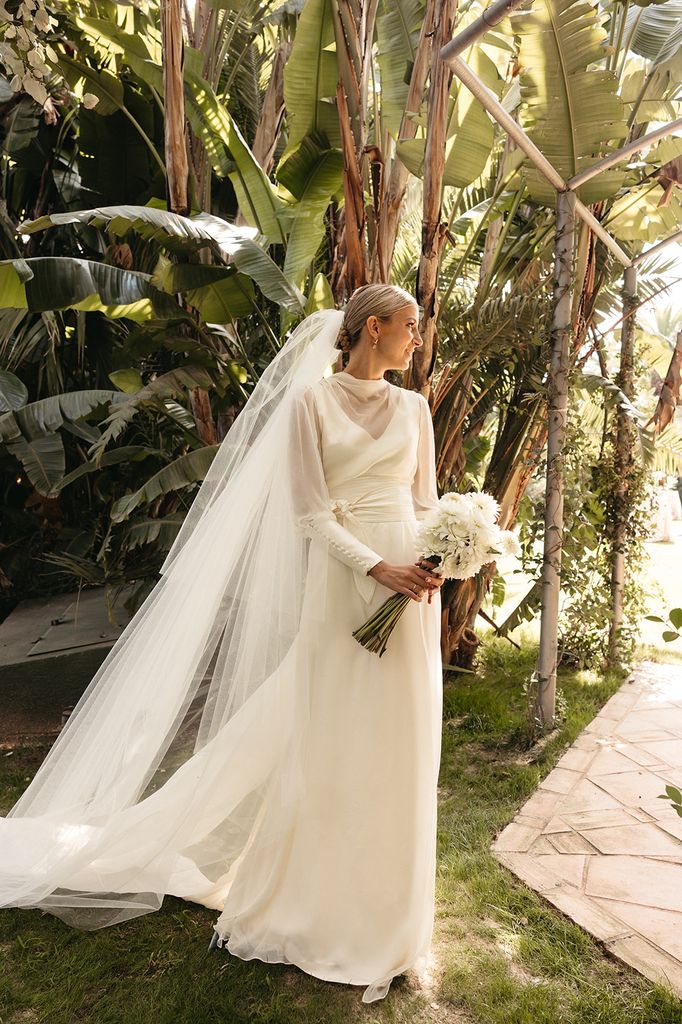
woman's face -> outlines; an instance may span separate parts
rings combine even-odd
[[[404,370],[409,367],[414,349],[422,346],[423,342],[418,330],[418,308],[415,302],[411,302],[395,312],[388,321],[382,321],[375,317],[368,317],[367,326],[370,336],[370,345],[377,339],[377,345],[374,351],[385,363],[385,368]]]

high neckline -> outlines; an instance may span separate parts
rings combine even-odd
[[[340,370],[332,376],[337,377],[342,377],[344,380],[353,382],[354,384],[366,389],[374,389],[384,387],[390,383],[384,377],[378,378],[359,378],[345,370]]]

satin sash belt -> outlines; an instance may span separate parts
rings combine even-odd
[[[338,521],[369,547],[374,549],[374,545],[363,524],[373,522],[396,522],[415,521],[415,513],[410,484],[385,477],[363,477],[330,487],[330,507]],[[355,570],[353,574],[359,594],[367,603],[372,602],[378,582],[372,577]]]

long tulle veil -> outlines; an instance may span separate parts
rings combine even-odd
[[[250,843],[270,844],[275,852],[303,783],[302,765],[307,708],[307,676],[297,670],[312,640],[298,630],[305,605],[311,617],[325,614],[315,593],[324,594],[325,580],[309,572],[309,542],[296,525],[286,471],[287,419],[299,391],[321,378],[338,354],[335,344],[343,316],[335,309],[313,313],[296,328],[264,373],[226,436],[161,569],[161,578],[108,654],[28,788],[0,825],[0,906],[40,907],[81,928],[99,928],[158,909],[166,892],[222,908],[230,891],[237,912],[258,894],[231,888],[235,868]]]

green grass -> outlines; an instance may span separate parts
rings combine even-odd
[[[71,1024],[76,1021],[100,1024],[328,1024],[436,1022],[470,1024],[682,1024],[682,1003],[605,954],[601,946],[498,864],[488,850],[494,834],[508,822],[562,753],[620,684],[618,675],[603,678],[583,672],[560,675],[565,716],[556,734],[540,748],[527,750],[523,682],[535,663],[535,648],[526,639],[520,653],[501,641],[486,639],[484,677],[461,676],[446,682],[440,793],[438,891],[432,981],[421,986],[411,973],[395,980],[385,1001],[369,1005],[360,1003],[361,988],[321,982],[291,967],[243,961],[219,952],[209,957],[205,953],[215,913],[168,897],[160,912],[100,932],[81,933],[38,911],[0,911],[0,1024]],[[0,804],[6,809],[16,799],[44,755],[46,747],[32,747],[0,757]]]

